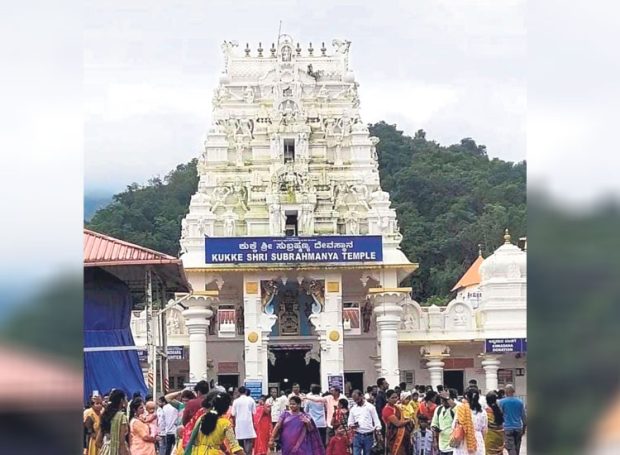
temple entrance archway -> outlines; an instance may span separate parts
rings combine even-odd
[[[312,349],[312,345],[275,345],[269,347],[271,359],[276,361],[269,361],[268,372],[268,383],[278,383],[280,390],[290,391],[294,383],[299,383],[302,391],[308,392],[311,384],[320,384],[320,363],[314,358],[308,358],[309,354]]]

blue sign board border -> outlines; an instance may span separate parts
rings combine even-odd
[[[236,265],[240,264],[309,263],[336,263],[379,262],[383,260],[383,240],[381,235],[361,235],[355,236],[334,235],[330,236],[294,237],[205,237],[205,264]]]

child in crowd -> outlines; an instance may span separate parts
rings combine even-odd
[[[344,426],[340,425],[336,430],[334,436],[330,440],[327,447],[326,455],[348,455],[351,453],[350,450],[351,445],[346,433]]]
[[[157,407],[155,401],[148,401],[145,405],[146,412],[140,417],[142,421],[148,424],[150,431],[150,436],[158,439],[159,431],[157,416],[156,411]]]
[[[434,455],[433,444],[433,432],[428,428],[429,422],[427,417],[423,415],[418,415],[418,421],[419,429],[414,432],[413,441],[413,446],[414,448],[413,455]]]

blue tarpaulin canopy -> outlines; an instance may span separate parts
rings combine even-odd
[[[95,389],[103,396],[113,388],[125,390],[129,398],[135,392],[139,392],[144,396],[147,390],[130,327],[132,301],[129,288],[125,283],[111,274],[99,268],[89,268],[84,271],[84,396],[86,401]]]

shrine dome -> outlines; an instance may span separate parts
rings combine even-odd
[[[511,237],[506,229],[504,237],[505,243],[501,246],[490,256],[483,261],[479,270],[482,283],[496,279],[504,280],[525,279],[527,275],[526,253],[517,246],[511,243]]]

